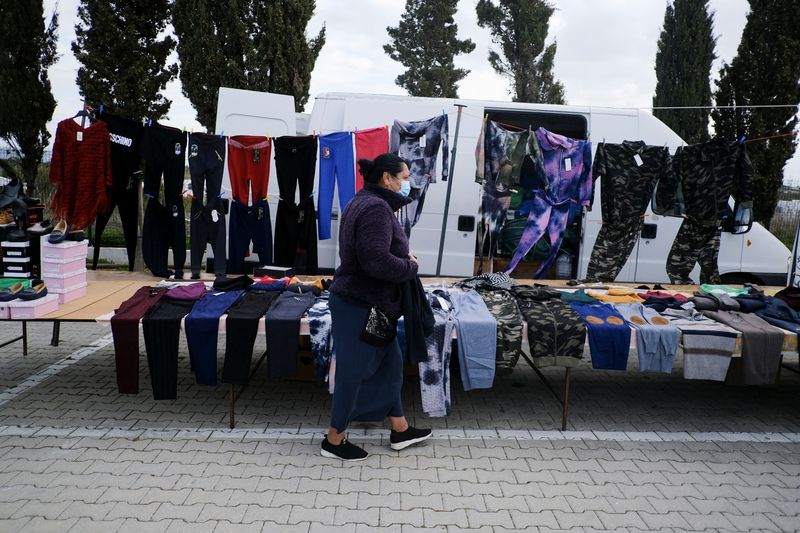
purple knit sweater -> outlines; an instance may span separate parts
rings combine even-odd
[[[358,299],[376,306],[389,313],[400,315],[402,302],[400,284],[417,276],[418,265],[408,258],[409,250],[408,240],[393,212],[410,203],[409,199],[380,186],[367,183],[348,204],[343,212],[339,228],[339,244],[340,266],[336,269],[330,289],[331,293]]]

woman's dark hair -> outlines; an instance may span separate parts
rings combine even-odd
[[[405,163],[400,157],[392,153],[384,153],[377,156],[374,160],[366,159],[358,159],[359,172],[363,177],[366,182],[374,184],[379,182],[385,171],[393,176],[401,172],[402,168]]]

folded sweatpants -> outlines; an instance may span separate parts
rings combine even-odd
[[[302,317],[314,303],[316,298],[311,292],[305,293],[283,292],[278,296],[265,315],[265,324],[267,348],[267,358],[268,376],[273,377],[291,377],[296,375],[297,365],[298,340],[300,328],[300,321]]]
[[[110,321],[114,340],[116,373],[119,394],[137,394],[139,390],[138,378],[139,360],[139,322],[149,309],[159,302],[166,292],[165,288],[142,287],[135,292],[133,296],[121,304]]]
[[[644,306],[640,303],[634,304],[615,304],[615,309],[636,329],[636,340],[640,371],[647,372],[654,372],[671,373],[674,359],[680,338],[680,332],[676,326],[670,324],[668,319],[659,315],[654,309]]]
[[[482,298],[474,289],[466,292],[451,291],[450,296],[454,308],[453,315],[457,332],[457,347],[463,385],[466,391],[478,388],[491,388],[495,374],[496,350],[496,338],[497,322],[491,314]]]
[[[176,399],[177,391],[178,356],[181,319],[190,312],[195,302],[191,300],[178,300],[164,297],[149,310],[142,320],[142,326],[153,392],[154,400]]]
[[[217,351],[219,318],[241,297],[244,291],[240,290],[225,292],[209,292],[200,300],[196,303],[184,321],[184,327],[189,351],[190,361],[199,385],[217,385]]]
[[[222,379],[225,383],[244,384],[248,380],[254,344],[257,333],[259,320],[263,317],[279,294],[279,292],[251,291],[246,293],[233,304],[229,310],[226,322],[226,347]]]
[[[782,358],[782,350],[785,333],[754,314],[747,314],[736,311],[720,311],[716,312],[706,311],[703,314],[711,319],[726,325],[742,333],[743,339],[742,364],[744,372],[744,383],[750,385],[771,384],[775,382]]]
[[[599,303],[592,304],[586,303],[570,302],[571,307],[582,316],[588,332],[588,337],[593,369],[626,370],[628,357],[630,349],[631,329],[620,314],[611,305]]]

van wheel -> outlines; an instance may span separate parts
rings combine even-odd
[[[748,283],[762,285],[762,280],[756,276],[751,274],[741,273],[732,273],[728,274],[723,274],[721,277],[723,284],[744,285],[742,284]]]

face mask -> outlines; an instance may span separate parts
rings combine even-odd
[[[401,187],[399,191],[398,192],[399,194],[405,197],[409,196],[409,195],[411,191],[411,186],[409,181],[408,180],[404,180],[402,181],[401,182]]]

